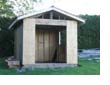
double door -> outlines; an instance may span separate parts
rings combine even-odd
[[[58,36],[58,31],[51,31],[53,30],[50,31],[36,30],[36,49],[35,54],[36,52],[36,57],[35,58],[36,62],[45,62],[43,63],[48,62],[46,63],[51,62],[52,62],[52,60],[54,57],[55,55],[57,58],[55,59],[58,59],[58,54],[59,53],[54,51],[58,50],[58,39],[59,41]],[[56,55],[54,54],[57,53]]]

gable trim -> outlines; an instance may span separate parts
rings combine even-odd
[[[54,10],[55,11],[70,17],[76,20],[77,21],[84,23],[85,23],[85,20],[82,19],[70,13],[60,9],[53,6],[50,7],[50,8],[38,11],[34,13],[27,14],[22,16],[17,17],[9,27],[10,30],[14,25],[16,22],[17,24],[17,21],[24,19],[28,17],[29,17],[43,13]]]

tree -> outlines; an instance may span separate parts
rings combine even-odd
[[[14,48],[13,41],[14,43],[13,38],[13,31],[8,29],[9,23],[12,19],[11,17],[15,16],[14,15],[11,9],[12,8],[11,5],[8,4],[8,0],[0,0],[0,57],[9,56],[13,55],[13,46]]]
[[[78,30],[78,40],[79,48],[84,48],[82,49],[91,48],[100,48],[100,16],[96,15],[81,15],[82,18],[86,19],[86,23],[80,26],[80,28]]]
[[[22,15],[36,11],[40,8],[45,7],[45,5],[48,5],[46,4],[51,5],[52,5],[57,2],[62,1],[60,0],[9,0],[9,4],[12,5],[12,9],[15,15],[19,16]]]
[[[12,8],[10,4],[9,6],[7,3],[9,1],[5,0],[0,0],[0,16],[6,16],[4,17],[14,16],[14,15],[11,9]]]
[[[8,13],[9,16],[13,16],[14,13],[17,17],[18,16],[23,15],[28,13],[36,11],[40,8],[47,4],[49,3],[47,2],[52,3],[48,5],[52,5],[57,2],[61,0],[47,0],[49,1],[43,0],[0,0],[0,12],[1,10],[0,14],[4,15],[2,16],[7,16]]]
[[[19,16],[22,15],[35,11],[35,6],[37,6],[37,4],[42,2],[42,0],[9,0],[9,4],[12,5],[12,9],[15,15]]]
[[[14,35],[12,34],[14,34],[13,31],[14,30],[10,30],[7,28],[9,25],[9,23],[12,19],[5,17],[0,17],[0,29],[1,27],[0,34],[0,57],[4,57],[7,56],[5,57],[12,56],[13,55],[14,41]]]
[[[86,20],[86,23],[81,25],[80,26],[78,29],[78,48],[81,49],[97,48],[100,48],[100,16],[96,15],[79,15]],[[65,31],[61,33],[61,39],[62,37],[61,41],[63,45],[66,45],[66,40],[65,42],[66,38],[66,31]]]

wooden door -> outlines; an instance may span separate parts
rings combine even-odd
[[[57,39],[56,35],[57,37],[57,32],[53,31],[40,31],[42,30],[36,32],[36,62],[45,62],[43,63],[48,62],[52,62],[52,58],[54,57],[55,50],[57,49],[58,41],[57,43]]]

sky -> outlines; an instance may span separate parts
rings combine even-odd
[[[17,16],[22,15],[22,13],[23,11],[24,12],[24,14],[29,12],[30,14],[30,11],[37,11],[48,8],[53,5],[56,7],[71,13],[77,15],[81,14],[96,15],[100,15],[101,11],[101,1],[99,0],[36,0],[39,2],[35,3],[37,2],[33,2],[30,0],[26,0],[27,1],[29,2],[29,6],[33,8],[32,9],[27,11],[23,6],[24,5],[19,5],[23,3],[22,2],[26,3],[25,0],[17,0],[16,1],[14,0],[10,0],[8,1],[13,1],[15,3],[13,11]],[[20,11],[22,10],[22,11],[21,13]]]
[[[41,8],[45,8],[50,6],[53,5],[64,10],[72,13],[77,15],[82,14],[98,15],[100,14],[100,8],[101,10],[100,5],[100,1],[98,0],[41,0],[44,2],[42,4],[44,5],[38,6]]]

